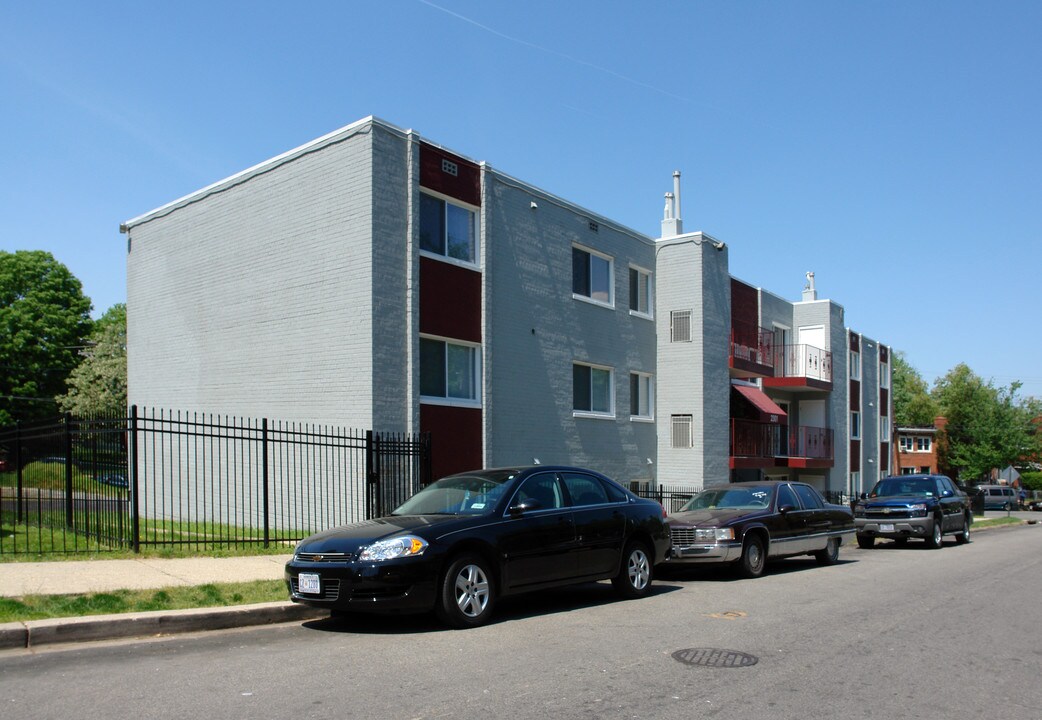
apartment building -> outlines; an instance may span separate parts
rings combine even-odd
[[[938,462],[940,436],[947,424],[946,417],[936,417],[932,427],[895,427],[894,456],[894,474],[937,473],[941,472]]]
[[[729,276],[727,245],[705,234],[682,232],[679,175],[667,200],[660,238],[652,238],[372,116],[124,223],[128,252],[128,386],[132,404],[432,434],[434,475],[476,467],[536,463],[568,463],[591,466],[625,481],[694,488],[749,477],[800,477],[827,491],[850,492],[872,483],[889,456],[888,348],[845,328],[842,306],[817,298],[812,279],[800,300],[791,302]],[[852,353],[859,356],[857,376],[850,371]]]

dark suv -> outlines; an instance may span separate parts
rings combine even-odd
[[[970,499],[947,476],[918,474],[887,477],[880,480],[867,495],[863,495],[854,508],[855,523],[859,548],[871,548],[876,537],[893,539],[901,544],[910,538],[924,539],[930,548],[941,548],[943,534],[955,533],[958,543],[969,543],[973,516]]]

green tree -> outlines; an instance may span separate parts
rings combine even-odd
[[[899,427],[933,427],[934,421],[938,414],[938,405],[930,395],[928,386],[917,370],[908,363],[903,352],[895,352],[892,359],[892,384],[895,424]]]
[[[80,416],[99,415],[117,417],[125,415],[127,408],[126,310],[125,304],[117,304],[110,308],[96,323],[86,348],[81,351],[82,361],[72,372],[67,381],[68,393],[55,398],[61,410]]]
[[[983,478],[994,468],[1001,468],[1017,463],[1030,449],[1034,441],[1032,425],[1028,405],[1018,403],[1015,397],[1021,383],[1014,382],[1007,388],[998,388],[980,378],[966,364],[959,364],[936,383],[933,395],[948,422],[943,456],[939,460],[947,471],[965,479]]]
[[[30,420],[55,414],[57,410],[51,399],[64,391],[66,378],[79,362],[78,352],[91,329],[90,300],[83,295],[81,282],[47,251],[0,251],[0,427],[18,420]]]

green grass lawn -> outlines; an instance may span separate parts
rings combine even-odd
[[[101,529],[90,525],[81,533],[64,528],[65,516],[62,512],[44,513],[35,517],[45,524],[16,523],[12,512],[5,512],[0,520],[0,562],[61,561],[72,559],[114,559],[136,557],[158,557],[169,558],[203,556],[221,557],[228,556],[279,554],[291,551],[295,542],[270,540],[267,549],[262,541],[263,535],[260,530],[212,523],[182,522],[146,519],[141,522],[140,553],[134,554],[129,544],[130,532],[130,518],[123,519],[121,524],[114,528],[112,518],[101,518],[106,524]],[[122,535],[129,539],[125,546],[104,540],[105,534]],[[284,537],[304,537],[311,533],[283,529],[278,532]]]
[[[997,517],[983,518],[976,515],[972,524],[972,529],[977,529],[989,527],[995,527],[1009,525],[1017,525],[1027,522],[1016,517]]]
[[[0,598],[0,623],[55,618],[148,611],[230,606],[289,600],[286,585],[282,580],[264,580],[260,581],[142,590],[124,590],[97,593],[62,595],[32,595],[19,598]]]

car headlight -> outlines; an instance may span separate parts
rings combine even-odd
[[[927,514],[927,505],[924,503],[917,503],[907,506],[911,517],[925,517]]]
[[[707,529],[696,529],[695,534],[695,538],[697,542],[716,542],[734,539],[734,532],[732,528],[709,528]]]
[[[377,541],[361,550],[359,557],[360,561],[382,561],[391,559],[422,555],[428,546],[428,542],[416,536],[404,535]]]
[[[853,510],[854,517],[863,517],[867,514],[864,506],[860,505],[856,505]]]

